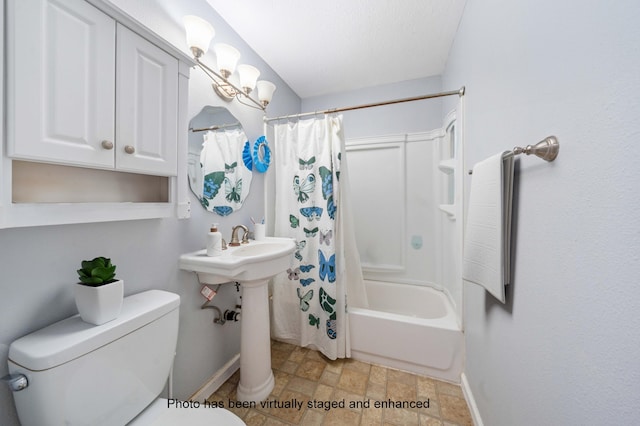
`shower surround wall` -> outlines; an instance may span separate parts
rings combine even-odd
[[[439,129],[431,132],[407,135],[403,134],[380,137],[348,139],[346,143],[347,158],[352,177],[351,184],[354,214],[358,219],[355,223],[355,231],[365,279],[431,286],[443,290],[438,281],[437,265],[439,257],[440,233],[436,225],[440,215],[436,195],[439,188],[434,179],[437,175],[438,147],[444,135]]]

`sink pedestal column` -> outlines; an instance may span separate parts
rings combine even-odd
[[[268,280],[251,281],[241,282],[242,290],[241,338],[240,359],[240,380],[237,390],[237,400],[242,401],[262,401],[268,397],[274,386],[274,378],[271,368],[270,326],[268,290]]]

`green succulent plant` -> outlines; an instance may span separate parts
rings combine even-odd
[[[116,266],[111,264],[111,259],[103,257],[97,257],[92,260],[85,260],[81,262],[81,269],[77,270],[81,283],[90,286],[95,286],[95,287],[117,281],[115,278],[115,274]]]

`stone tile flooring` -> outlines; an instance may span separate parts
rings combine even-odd
[[[272,340],[271,348],[275,387],[266,402],[258,403],[253,407],[230,407],[230,403],[235,401],[239,372],[235,374],[207,399],[211,402],[218,401],[242,418],[249,425],[403,425],[425,425],[460,426],[473,425],[467,405],[459,386],[393,369],[349,359],[329,360],[316,351]]]

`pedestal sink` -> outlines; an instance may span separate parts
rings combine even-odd
[[[217,257],[206,257],[206,249],[180,256],[180,269],[197,272],[199,281],[204,284],[217,284],[233,281],[240,282],[243,289],[242,300],[240,367],[240,380],[237,391],[238,401],[261,401],[267,398],[274,386],[274,379],[271,367],[270,342],[270,326],[268,294],[268,280],[277,274],[286,270],[290,265],[290,257],[296,247],[293,239],[270,237],[260,241],[252,241],[248,244],[235,247],[230,247]]]

